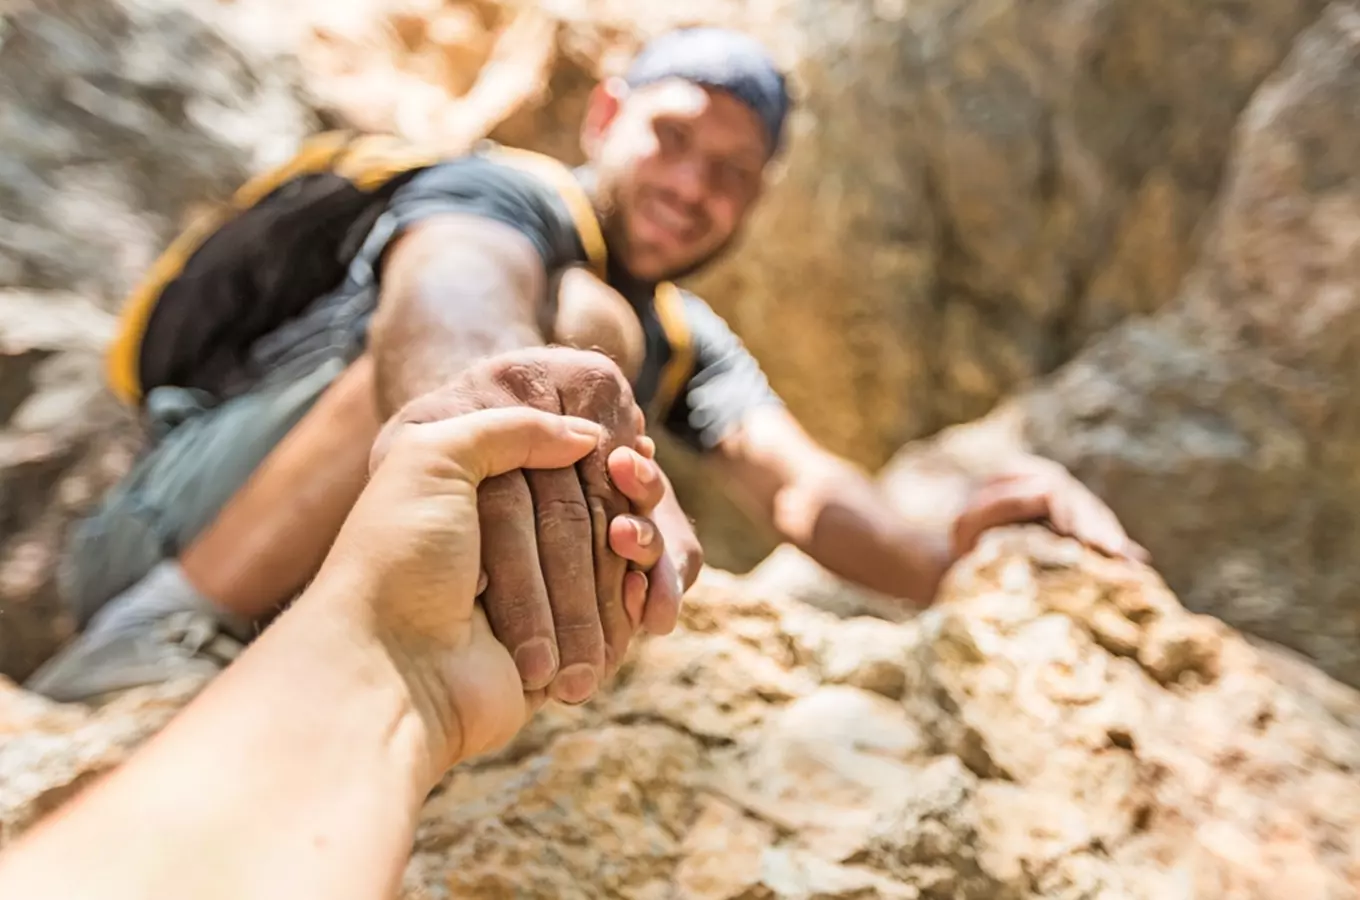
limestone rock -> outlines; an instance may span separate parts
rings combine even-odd
[[[1360,66],[1360,6],[1337,2],[1300,39],[1281,69],[1264,84],[1241,118],[1220,203],[1204,241],[1204,251],[1176,300],[1157,315],[1126,323],[1096,342],[1054,377],[985,418],[905,448],[881,474],[884,492],[907,517],[937,526],[953,514],[962,487],[1017,447],[1025,446],[1066,465],[1112,506],[1187,606],[1306,656],[1349,684],[1360,684],[1360,630],[1355,587],[1360,578],[1351,550],[1360,540],[1360,491],[1355,478],[1360,422],[1349,399],[1359,373],[1354,337],[1360,325],[1360,130],[1351,127],[1360,92],[1354,73]],[[856,593],[823,574],[807,577],[779,584],[829,607]]]
[[[881,475],[885,492],[910,516],[927,515],[933,500],[916,496],[923,485],[942,476],[962,484],[1016,447],[1026,446],[1065,465],[1111,505],[1187,606],[1304,655],[1347,683],[1360,684],[1360,619],[1355,614],[1358,573],[1350,550],[1360,539],[1360,492],[1355,479],[1360,422],[1350,401],[1350,387],[1360,375],[1354,346],[1360,314],[1360,132],[1348,126],[1360,95],[1354,73],[1360,65],[1360,6],[1338,2],[1305,34],[1282,67],[1261,89],[1242,117],[1225,189],[1201,258],[1175,302],[1154,317],[1127,323],[1101,339],[1046,383],[1004,405],[985,420],[950,429],[930,441],[907,447]]]
[[[1360,684],[1360,636],[1353,548],[1360,539],[1360,489],[1355,478],[1360,422],[1350,396],[1360,370],[1355,336],[1360,328],[1360,130],[1350,126],[1360,101],[1360,5],[1334,3],[1245,111],[1215,226],[1206,239],[1204,254],[1175,306],[1153,321],[1133,324],[1110,336],[1023,403],[1029,438],[1038,449],[1069,466],[1103,495],[1156,556],[1157,565],[1188,605],[1305,654],[1348,683]]]
[[[1333,830],[1332,815],[1352,816],[1360,795],[1360,732],[1303,694],[1273,680],[1271,666],[1250,644],[1214,619],[1185,613],[1168,590],[1149,573],[1081,551],[1069,542],[1001,533],[956,571],[937,616],[930,617],[909,688],[907,707],[976,773],[987,779],[978,792],[990,810],[980,826],[992,874],[1020,873],[1041,896],[1143,896],[1348,897],[1354,889],[1360,843]]]
[[[137,428],[102,388],[102,353],[113,333],[112,311],[197,205],[221,199],[253,171],[278,161],[317,123],[290,63],[257,41],[270,31],[252,28],[223,3],[199,2],[169,6],[120,0],[10,5],[0,19],[0,208],[0,672],[20,679],[40,663],[70,629],[59,612],[52,572],[67,525],[125,471],[138,444]]]
[[[7,160],[0,173],[0,286],[82,291],[112,306],[183,224],[182,218],[193,205],[222,198],[257,168],[280,161],[317,121],[300,95],[296,70],[285,60],[257,48],[231,18],[231,8],[205,0],[171,5],[118,0],[56,0],[7,8],[0,48],[0,154]]]
[[[1310,669],[1278,681],[1282,663],[1216,621],[1187,613],[1153,572],[1099,557],[1036,528],[995,532],[953,573],[940,605],[908,623],[841,619],[714,572],[702,578],[675,634],[641,643],[607,693],[580,708],[547,707],[506,749],[449,772],[425,808],[404,881],[403,897],[645,898],[699,900],[1143,898],[1347,898],[1360,874],[1360,695]],[[58,706],[0,684],[0,843],[10,840],[123,758],[194,692],[191,684],[131,692],[100,710]],[[845,646],[891,647],[903,680],[900,700],[841,682]]]
[[[0,405],[0,672],[20,678],[36,667],[69,632],[70,623],[62,613],[54,580],[58,554],[67,523],[95,500],[127,467],[138,442],[135,424],[101,389],[99,356],[112,331],[113,317],[80,295],[52,292],[0,291]]]

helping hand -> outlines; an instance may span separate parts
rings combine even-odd
[[[652,445],[642,434],[643,416],[620,369],[601,353],[541,347],[497,355],[467,369],[449,385],[414,400],[392,417],[375,445],[375,455],[406,425],[438,421],[493,407],[524,406],[585,418],[601,425],[601,443],[574,467],[506,473],[489,478],[478,490],[485,591],[481,599],[494,634],[509,647],[532,703],[548,697],[569,703],[583,703],[618,669],[638,625],[637,609],[645,592],[664,620],[666,605],[678,608],[678,594],[671,602],[664,570],[648,572],[665,563],[663,538],[649,517],[661,471],[651,459]],[[640,487],[635,471],[651,481]],[[623,473],[622,487],[609,477]]]
[[[404,423],[389,433],[375,450],[373,476],[342,529],[317,581],[340,585],[339,591],[364,605],[362,617],[401,674],[427,732],[433,764],[441,770],[459,760],[501,746],[521,728],[531,712],[514,659],[493,630],[476,598],[483,547],[479,519],[479,486],[508,472],[569,469],[598,448],[603,431],[597,423],[517,406],[476,412],[426,423]]]

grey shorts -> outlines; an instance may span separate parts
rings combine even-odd
[[[64,602],[82,626],[108,601],[143,578],[158,562],[175,557],[205,529],[268,454],[298,422],[347,365],[347,359],[332,355],[299,376],[276,380],[215,406],[206,406],[201,396],[181,388],[157,388],[145,400],[154,443],[128,474],[102,500],[96,510],[72,529],[58,575]]]

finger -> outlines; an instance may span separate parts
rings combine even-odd
[[[655,458],[656,450],[656,445],[653,439],[645,435],[640,435],[637,440],[635,449],[642,455],[649,460]]]
[[[1130,539],[1127,543],[1126,553],[1132,559],[1143,564],[1147,565],[1152,563],[1152,556],[1149,550],[1142,545]]]
[[[530,691],[546,687],[557,674],[559,657],[555,641],[553,615],[539,562],[533,501],[524,476],[520,471],[489,477],[478,489],[482,566],[488,578],[482,603],[493,632],[514,658],[525,690]]]
[[[646,574],[640,571],[629,571],[625,574],[624,587],[624,604],[631,624],[635,632],[642,624],[646,607],[649,582]]]
[[[474,412],[435,422],[402,425],[392,443],[405,439],[435,450],[457,465],[474,485],[490,477],[522,468],[549,469],[570,466],[587,456],[597,445],[601,434],[600,426],[587,420],[540,411],[525,407],[508,407]]]
[[[644,572],[655,566],[664,552],[664,541],[654,524],[642,517],[627,515],[615,518],[609,525],[609,546],[614,552]]]
[[[644,422],[626,381],[615,368],[583,372],[561,391],[563,410],[584,414],[601,423],[607,436],[600,449],[590,454],[576,465],[591,510],[596,576],[595,582],[601,625],[606,641],[606,678],[612,676],[626,651],[633,632],[624,604],[623,583],[628,563],[609,548],[609,523],[616,517],[630,512],[630,501],[613,482],[609,474],[608,457],[617,446],[634,447]]]
[[[669,634],[676,626],[684,592],[680,575],[674,561],[669,555],[664,555],[648,575],[648,593],[641,624],[647,633],[659,636]]]
[[[1049,497],[1046,487],[1032,480],[1020,480],[993,483],[980,490],[964,512],[960,514],[953,525],[952,536],[955,557],[972,551],[983,533],[992,528],[1007,524],[1015,524],[1037,520],[1049,514]]]
[[[623,584],[629,562],[608,548],[609,526],[612,518],[604,500],[591,496],[587,501],[591,511],[593,551],[597,606],[605,643],[605,679],[613,676],[625,653],[633,632],[624,603]]]
[[[1109,556],[1116,557],[1125,556],[1129,542],[1120,524],[1113,514],[1093,500],[1091,502],[1083,503],[1075,514],[1071,536],[1076,538]]]
[[[561,702],[576,704],[588,700],[595,692],[604,673],[604,636],[599,619],[594,572],[592,521],[575,467],[549,470],[532,470],[525,473],[536,519],[538,558],[552,614],[558,654],[558,670],[549,688],[549,696]]]
[[[1085,518],[1076,527],[1074,536],[1109,556],[1144,563],[1150,563],[1150,555],[1146,549],[1129,538],[1118,518],[1108,507],[1092,496],[1085,505],[1091,510],[1084,513]]]
[[[621,447],[614,450],[607,459],[609,477],[613,484],[631,503],[636,511],[646,514],[658,504],[665,495],[665,483],[658,465],[631,448]]]

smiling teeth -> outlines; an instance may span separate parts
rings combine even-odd
[[[687,222],[684,216],[676,213],[659,203],[654,204],[655,215],[658,221],[669,229],[679,232],[687,229]]]

